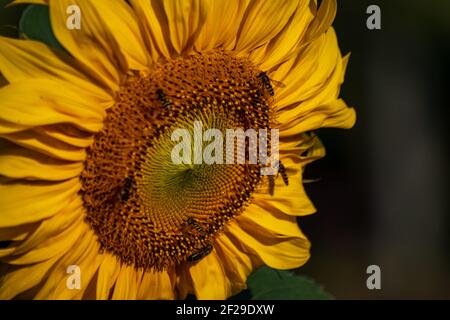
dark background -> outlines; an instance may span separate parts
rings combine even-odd
[[[450,299],[450,272],[449,201],[448,138],[446,127],[448,119],[448,98],[450,63],[450,0],[388,0],[382,1],[340,0],[335,25],[342,53],[352,52],[345,83],[342,88],[342,97],[357,110],[357,123],[351,131],[323,129],[318,132],[327,149],[327,157],[309,166],[305,174],[309,178],[321,178],[320,182],[309,184],[305,187],[318,210],[317,214],[299,219],[301,227],[312,241],[312,258],[299,272],[313,278],[338,299],[376,299],[439,298]],[[0,11],[0,34],[17,37],[17,30],[4,25],[16,25],[23,6]],[[368,30],[366,26],[366,8],[373,3],[381,7],[382,30]],[[381,290],[368,290],[366,286],[366,268],[373,263],[381,267]],[[0,0],[0,6],[10,0]]]
[[[322,181],[307,185],[307,191],[318,209],[318,214],[300,219],[300,225],[312,242],[312,258],[298,273],[313,277],[338,299],[399,299],[437,298],[450,299],[450,262],[448,160],[448,140],[447,129],[449,100],[447,94],[450,88],[450,1],[440,0],[424,1],[388,0],[384,1],[342,0],[338,2],[338,13],[334,24],[343,54],[352,53],[341,95],[357,112],[357,123],[351,131],[322,129],[319,133],[327,149],[327,156],[307,169],[306,176],[312,178],[320,177]],[[368,30],[366,26],[366,8],[374,3],[381,8],[382,30]],[[366,267],[373,264],[381,267],[381,290],[368,290],[366,286]]]

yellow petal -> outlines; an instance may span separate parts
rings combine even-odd
[[[31,231],[32,232],[37,227],[37,223],[29,223],[31,224],[27,224],[18,226],[4,228],[0,228],[0,241],[20,241],[25,239]]]
[[[8,134],[4,134],[0,136],[22,147],[33,150],[53,158],[62,160],[79,162],[84,160],[86,156],[86,150],[83,148],[78,148],[71,146],[51,137],[44,135],[32,130],[25,131]]]
[[[238,53],[243,54],[256,48],[259,46],[264,44],[276,36],[285,26],[295,11],[297,6],[298,1],[286,0],[276,0],[272,1],[262,0],[253,0],[248,6],[242,21],[238,35],[235,49]]]
[[[303,1],[299,2],[295,12],[292,16],[289,21],[276,37],[270,40],[267,44],[256,49],[250,54],[250,59],[259,66],[260,69],[265,70],[270,70],[293,56],[303,44],[303,38],[309,24],[313,18],[309,8],[309,1]]]
[[[36,132],[43,135],[51,137],[69,145],[80,148],[87,148],[93,143],[94,137],[91,133],[78,129],[73,125],[65,123],[60,123],[62,124],[57,124],[37,127],[33,129]]]
[[[189,52],[192,48],[195,41],[202,27],[205,22],[209,7],[208,2],[202,2],[199,0],[177,0],[167,1],[161,0],[167,17],[167,19],[170,35],[170,39],[174,48],[178,54]]]
[[[142,44],[143,42],[135,15],[126,2],[120,0],[102,1],[95,2],[84,0],[61,0],[50,2],[50,13],[52,28],[58,40],[66,50],[86,67],[88,73],[94,75],[108,85],[113,91],[117,91],[120,79],[128,69],[134,69],[143,70],[147,68],[147,58]],[[66,12],[70,5],[77,5],[81,12],[81,28],[69,30],[66,25],[68,16]]]
[[[0,148],[0,174],[6,177],[31,180],[40,180],[61,181],[76,177],[83,171],[83,162],[70,162],[58,160],[31,150],[11,144],[6,148]]]
[[[64,232],[75,223],[76,223],[79,218],[84,216],[84,212],[82,206],[82,201],[79,196],[77,197],[59,212],[50,218],[43,220],[33,231],[29,232],[29,236],[20,243],[14,253],[16,255],[24,253],[31,250],[45,242],[56,237],[60,237],[60,234]]]
[[[223,268],[232,287],[231,290],[231,296],[236,294],[247,288],[246,280],[253,270],[259,267],[261,264],[260,260],[251,259],[251,257],[245,254],[237,248],[235,244],[224,235],[220,235],[216,240],[215,248],[218,255],[223,264]]]
[[[1,248],[0,251],[0,258],[2,258],[0,261],[3,261],[3,258],[9,256],[16,251],[16,246],[18,245],[13,242],[14,243],[10,243],[6,248]]]
[[[339,99],[340,100],[334,100],[322,105],[318,106],[317,110],[288,123],[284,128],[280,128],[280,140],[289,137],[289,138],[298,137],[300,133],[318,129],[318,128],[329,127],[340,128],[347,129],[353,127],[356,121],[356,114],[354,109],[347,106],[343,100]]]
[[[48,0],[14,0],[8,5],[25,4],[35,4],[46,5],[48,4]]]
[[[237,33],[243,16],[250,0],[238,0],[234,1],[226,0],[203,0],[200,5],[203,7],[209,7],[205,23],[195,44],[196,49],[200,51],[206,51],[221,47],[225,49],[230,49],[234,47],[237,39]],[[226,19],[222,19],[222,17],[226,17]]]
[[[275,238],[271,235],[263,228],[258,228],[244,224],[242,227],[237,221],[229,224],[225,234],[235,243],[239,243],[243,252],[251,256],[257,257],[263,261],[267,265],[276,269],[291,269],[299,267],[305,263],[309,258],[309,253],[310,243],[304,236],[298,237],[294,237],[287,239],[279,238]]]
[[[189,270],[190,266],[186,263],[182,263],[175,268],[176,274],[176,287],[177,299],[180,299],[185,300],[189,293],[190,294],[194,294],[194,290],[191,276]]]
[[[59,257],[55,257],[55,258],[47,260],[43,262],[27,266],[23,266],[5,274],[0,281],[0,300],[7,300],[11,299],[24,292],[36,286],[44,279],[47,274],[48,270],[54,265]]]
[[[91,95],[101,100],[112,101],[112,97],[104,90],[78,70],[79,64],[72,58],[68,56],[65,52],[51,48],[37,41],[12,39],[3,37],[0,37],[0,70],[10,83],[18,82],[29,79],[44,78],[64,81],[72,84],[77,88],[77,92]]]
[[[36,294],[35,299],[39,300],[58,299],[71,299],[77,297],[81,297],[88,285],[92,277],[97,270],[101,260],[98,254],[99,246],[93,233],[85,223],[85,228],[84,232],[80,233],[78,241],[68,250],[62,256],[59,260],[48,272],[49,276]],[[72,290],[67,287],[67,280],[70,275],[67,271],[67,268],[72,265],[77,265],[80,269],[80,274],[81,286],[80,290]]]
[[[80,186],[79,179],[72,179],[64,182],[58,183],[14,181],[8,182],[4,181],[0,181],[0,228],[14,226],[33,222],[51,217],[58,212],[77,196]]]
[[[74,243],[79,239],[80,235],[85,228],[82,214],[81,216],[80,214],[69,227],[54,237],[50,237],[41,243],[38,243],[37,246],[30,251],[18,256],[11,256],[2,259],[2,261],[9,264],[18,265],[31,264],[47,260],[56,256],[60,256],[73,246]]]
[[[302,157],[290,157],[282,158],[282,162],[286,169],[287,175],[288,173],[289,184],[285,185],[281,177],[276,178],[275,182],[274,193],[272,196],[268,191],[268,189],[266,189],[254,194],[254,202],[266,208],[270,205],[275,210],[279,210],[288,215],[299,216],[311,214],[316,211],[314,206],[307,196],[302,183],[302,169],[301,167]]]
[[[337,96],[341,77],[341,58],[336,36],[332,28],[326,33],[313,42],[297,57],[289,61],[274,73],[274,78],[279,79],[287,86],[283,88],[278,88],[276,97],[277,101],[277,105],[280,110],[289,109],[290,106],[296,103],[311,100],[317,96],[328,98],[334,98]],[[308,112],[308,109],[303,107],[302,112]],[[329,89],[322,93],[325,88]]]
[[[114,291],[112,297],[113,300],[126,300],[124,299],[131,300],[136,299],[137,291],[137,281],[138,283],[137,273],[136,269],[132,266],[122,265],[118,276],[115,284]]]
[[[231,295],[231,289],[230,284],[223,269],[223,266],[214,249],[210,254],[197,263],[190,266],[189,271],[191,276],[196,298],[200,300],[223,300],[227,298]]]
[[[157,272],[149,271],[144,273],[138,290],[137,299],[154,300],[170,300],[175,298],[174,293],[174,288],[175,282],[173,273],[172,269],[168,271]]]
[[[307,32],[305,42],[309,42],[314,40],[330,28],[333,21],[336,15],[337,7],[337,0],[323,0],[317,12],[315,7],[313,13],[315,18],[310,25]],[[314,6],[314,2],[310,2],[313,4]]]
[[[96,298],[101,300],[105,300],[109,299],[110,295],[110,291],[116,281],[120,271],[121,267],[116,257],[109,254],[104,254],[102,263],[100,265],[98,272],[98,277],[96,289]]]
[[[242,215],[238,216],[237,221],[240,226],[244,229],[254,228],[255,230],[259,230],[261,233],[266,232],[270,236],[275,238],[284,239],[299,237],[303,237],[303,236],[297,223],[296,217],[291,215],[287,215],[282,211],[273,206],[268,205],[267,203],[256,202],[250,205]]]
[[[28,80],[8,85],[0,89],[0,107],[2,111],[0,115],[0,133],[9,133],[18,131],[18,128],[24,129],[36,126],[67,122],[71,123],[84,130],[92,132],[96,132],[101,129],[106,111],[96,106],[96,101],[80,95],[69,86],[53,80],[42,79],[40,80]]]
[[[170,58],[174,55],[175,51],[171,43],[167,18],[166,14],[161,1],[135,0],[129,0],[137,16],[143,32],[143,38],[153,60],[154,61],[158,61],[160,57]]]

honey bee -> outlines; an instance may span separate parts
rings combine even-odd
[[[206,246],[200,249],[189,256],[188,255],[187,261],[191,262],[195,262],[200,260],[205,257],[213,250],[213,246],[211,244],[207,244]],[[194,218],[190,217],[189,217],[186,222],[187,225],[195,230],[202,236],[206,236],[206,233],[204,229]]]
[[[120,196],[121,201],[124,202],[128,201],[130,194],[130,190],[133,184],[133,180],[131,177],[127,177],[124,181],[123,188],[121,189]]]
[[[285,185],[288,186],[289,184],[288,176],[287,175],[286,170],[283,164],[279,161],[278,171],[277,176],[278,178],[278,175],[282,175],[281,176]],[[268,180],[269,186],[268,184],[269,194],[273,196],[274,195],[275,183],[275,178],[273,175],[269,175],[268,178],[269,182]]]
[[[258,78],[260,79],[264,86],[271,96],[274,96],[274,90],[272,84],[278,87],[285,87],[285,86],[282,82],[271,79],[269,77],[266,72],[261,72],[258,74]]]
[[[203,228],[194,218],[190,217],[189,217],[186,222],[187,224],[188,225],[194,228],[199,234],[203,236],[206,235],[206,234]]]
[[[281,162],[280,160],[279,165],[278,173],[282,175],[281,176],[285,185],[288,186],[289,184],[289,182],[285,167],[284,166]]]
[[[189,256],[188,256],[187,260],[190,262],[195,262],[200,260],[208,255],[213,250],[213,246],[210,244],[207,245],[207,246],[203,248]]]
[[[172,105],[171,101],[168,99],[166,95],[162,89],[159,89],[155,92],[157,92],[159,101],[160,101],[161,105],[165,108],[170,108]]]
[[[269,175],[268,177],[269,183],[269,193],[272,197],[274,195],[275,183],[275,179],[273,175]]]

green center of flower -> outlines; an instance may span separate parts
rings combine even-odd
[[[203,130],[216,129],[223,133],[228,129],[269,129],[274,120],[270,105],[272,92],[262,73],[246,59],[235,57],[225,51],[213,51],[206,54],[197,54],[157,64],[148,74],[140,73],[130,74],[119,92],[115,106],[108,110],[102,131],[98,133],[89,149],[84,171],[81,176],[82,186],[81,192],[87,213],[86,219],[97,235],[102,249],[116,255],[124,262],[140,268],[162,270],[186,261],[196,262],[212,251],[214,238],[223,230],[229,220],[241,213],[261,181],[260,163],[252,164],[246,159],[242,164],[174,163],[173,151],[178,142],[173,140],[173,132],[181,128],[192,134],[195,130],[195,123],[202,123]]]

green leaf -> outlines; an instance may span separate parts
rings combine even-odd
[[[3,36],[17,38],[19,35],[18,22],[19,24],[20,17],[25,7],[24,5],[18,5],[10,7],[5,7],[13,0],[0,0],[0,36]]]
[[[28,6],[23,13],[19,25],[19,29],[21,34],[24,38],[39,41],[44,43],[52,47],[56,48],[63,49],[63,48],[56,38],[52,30],[50,20],[49,14],[49,10],[48,6],[42,5],[33,5]]]
[[[332,299],[332,296],[324,291],[321,286],[314,282],[313,280],[303,276],[299,276],[289,271],[280,271],[268,268],[269,267],[262,267],[250,276],[247,283],[253,300],[259,299],[262,300],[327,300]]]

